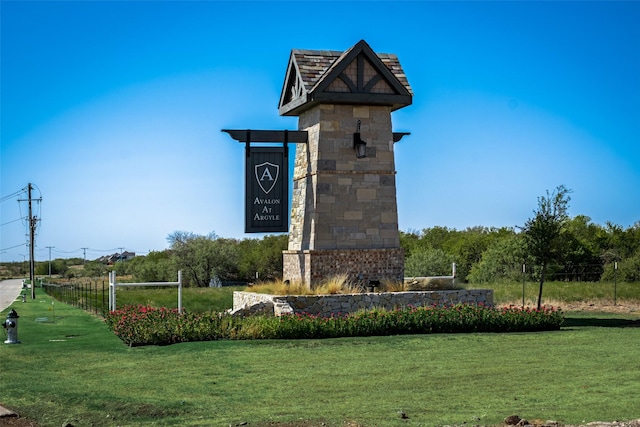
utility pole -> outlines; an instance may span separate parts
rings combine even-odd
[[[28,203],[29,223],[29,227],[30,233],[29,232],[30,261],[30,273],[31,291],[31,295],[32,299],[35,299],[35,262],[34,258],[35,238],[35,231],[37,222],[37,218],[33,216],[32,207],[32,191],[33,187],[30,182],[28,185]]]
[[[45,247],[49,249],[49,277],[51,277],[51,249],[55,247],[51,246]]]
[[[81,248],[83,251],[83,265],[86,264],[86,251],[88,248],[86,247]]]
[[[35,259],[34,255],[35,247],[35,233],[38,220],[37,216],[33,216],[33,210],[32,203],[34,199],[32,197],[33,184],[29,183],[27,187],[28,199],[26,200],[19,199],[18,202],[28,201],[28,211],[29,219],[28,217],[29,231],[29,255],[30,259],[29,266],[29,277],[31,284],[31,295],[32,299],[35,299]],[[40,198],[34,200],[39,202],[43,199],[40,197]]]

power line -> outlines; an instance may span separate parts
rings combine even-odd
[[[10,247],[0,249],[2,251],[8,250],[24,246],[27,244],[25,243],[24,243]]]
[[[88,248],[84,248],[82,249],[86,249],[92,252],[113,252],[120,248],[104,249],[100,249]]]
[[[70,251],[66,251],[61,249],[57,249],[57,248],[53,251],[57,253],[67,254],[71,254],[75,253],[80,252],[84,249],[82,248],[77,249]]]
[[[16,196],[21,194],[25,192],[25,188],[22,189],[17,191],[11,194],[4,196],[0,198],[0,202],[4,202],[5,201],[13,198]]]
[[[20,217],[20,218],[14,220],[1,224],[0,225],[0,226],[4,226],[15,222],[21,221],[25,219],[24,217]]]

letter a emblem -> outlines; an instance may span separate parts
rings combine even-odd
[[[278,180],[280,166],[269,162],[265,162],[255,166],[255,176],[258,183],[261,189],[267,194],[274,188]]]

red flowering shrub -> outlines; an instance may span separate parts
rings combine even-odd
[[[494,308],[472,305],[458,305],[446,307],[409,307],[392,311],[378,309],[363,311],[346,315],[338,314],[326,317],[298,313],[279,317],[267,316],[253,316],[237,318],[222,314],[203,314],[181,313],[163,308],[158,309],[140,305],[126,307],[109,313],[106,317],[106,322],[116,335],[129,345],[163,345],[181,342],[223,339],[308,339],[365,336],[409,334],[487,332],[519,332],[553,330],[559,329],[564,320],[562,312],[551,307],[543,307],[539,310],[535,309],[514,307]]]
[[[219,332],[221,328],[222,317],[215,315],[196,314],[184,312],[179,314],[177,309],[155,308],[141,305],[135,306],[131,305],[109,312],[106,316],[106,322],[116,335],[129,345],[163,345],[191,341],[203,341],[220,339]]]

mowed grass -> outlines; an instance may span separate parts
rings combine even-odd
[[[561,307],[566,304],[585,303],[608,306],[613,304],[615,295],[617,303],[628,303],[640,305],[640,283],[626,283],[622,282],[617,284],[606,282],[546,282],[543,287],[543,304],[547,304]],[[183,288],[183,305],[188,311],[197,312],[223,311],[232,307],[233,292],[252,289],[241,287],[225,287],[221,288]],[[117,301],[118,307],[130,304],[142,304],[158,307],[177,308],[177,288],[129,288],[125,287],[117,290]],[[489,288],[494,290],[494,302],[499,305],[511,304],[522,305],[523,283],[511,282],[505,282],[491,285],[482,285],[468,284],[466,288]],[[525,305],[536,306],[539,287],[538,282],[525,282]]]
[[[598,420],[626,420],[640,417],[640,395],[637,391],[640,380],[640,330],[638,316],[582,314],[570,315],[566,327],[556,332],[509,334],[458,334],[287,341],[223,341],[190,343],[161,347],[128,347],[108,331],[101,319],[64,304],[54,303],[41,292],[36,300],[13,304],[19,315],[19,336],[23,344],[1,345],[0,402],[43,426],[78,425],[107,426],[225,426],[244,423],[259,426],[306,421],[306,425],[340,426],[344,425],[381,426],[490,425],[499,423],[508,415],[517,414],[524,418],[576,423]],[[410,418],[402,419],[397,412],[402,411]]]
[[[555,281],[543,283],[543,304],[549,304],[558,305],[578,303],[594,303],[600,305],[612,305],[615,297],[616,302],[623,302],[635,304],[640,304],[640,283],[631,283],[621,282],[616,284],[612,282],[559,282]],[[469,284],[466,288],[489,288],[494,290],[494,303],[499,304],[521,304],[523,295],[523,284],[515,282],[504,282],[488,285]],[[539,287],[539,282],[524,282],[524,289],[525,304],[534,306],[537,302]]]
[[[184,288],[182,294],[182,304],[185,309],[191,312],[205,313],[208,312],[221,312],[232,307],[233,303],[233,292],[245,290],[245,287],[224,287],[220,288]],[[116,300],[118,308],[128,305],[134,305],[141,304],[156,307],[177,308],[178,294],[177,288],[173,287],[151,288],[141,288],[123,287],[117,289]]]

